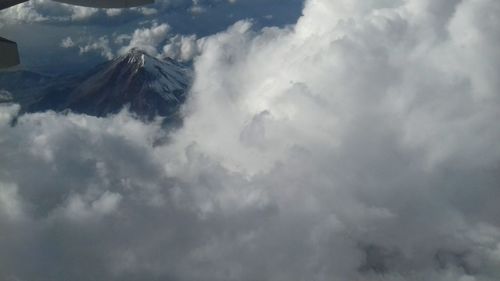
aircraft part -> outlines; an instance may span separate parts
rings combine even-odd
[[[55,1],[63,3],[81,6],[101,8],[123,8],[140,6],[154,3],[154,0],[55,0]]]
[[[103,8],[124,8],[133,7],[150,4],[154,3],[154,0],[55,0],[55,1],[63,3],[75,5],[88,7]],[[27,1],[29,0],[0,0],[0,10],[2,10],[16,5]]]
[[[0,68],[6,68],[15,66],[19,64],[20,62],[19,56],[16,43],[6,39],[0,37]]]
[[[0,10],[2,10],[10,7],[13,6],[17,5],[24,2],[29,1],[27,0],[0,0]]]

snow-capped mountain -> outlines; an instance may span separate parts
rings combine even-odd
[[[21,103],[24,111],[35,112],[49,110],[61,111],[65,110],[97,116],[103,116],[120,111],[123,107],[128,106],[130,111],[142,117],[150,119],[156,116],[173,116],[177,114],[180,106],[185,101],[185,95],[190,84],[191,74],[190,68],[171,59],[160,60],[134,48],[128,53],[115,59],[97,66],[88,72],[81,74],[60,76],[41,83],[36,83],[27,89],[5,88],[11,93],[15,102]],[[30,92],[30,99],[19,100],[19,97],[26,97],[26,92]],[[17,82],[23,84],[22,80]]]
[[[153,117],[155,115],[167,116],[174,113],[179,105],[184,101],[184,95],[189,83],[189,72],[186,68],[172,60],[161,61],[142,52],[134,49],[128,53],[94,69],[89,76],[72,91],[64,105],[65,108],[78,112],[100,116],[116,112],[122,109],[124,105],[129,105],[131,111],[143,116]]]

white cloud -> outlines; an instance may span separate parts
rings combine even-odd
[[[57,3],[58,2],[47,0],[30,0],[32,1],[25,2],[0,12],[3,23],[15,24],[19,22],[26,22],[30,23],[37,22],[65,22],[86,20],[95,15],[99,12],[99,9],[75,6]]]
[[[150,5],[143,7],[137,7],[125,9],[100,9],[63,4],[50,0],[32,0],[15,6],[4,11],[0,11],[0,15],[2,15],[1,23],[14,23],[18,21],[29,22],[77,22],[87,20],[95,16],[113,17],[135,14],[135,16],[149,16],[157,14],[160,12],[167,12],[172,9],[184,9],[192,11],[192,13],[197,13],[205,11],[206,9],[225,1],[219,0],[205,0],[201,1],[195,0],[157,0],[155,5]],[[235,3],[235,1],[228,0],[229,3]]]
[[[3,219],[5,211],[0,207],[0,225],[9,235],[0,235],[2,277],[85,280],[92,279],[121,280],[384,280],[491,281],[500,278],[497,264],[500,233],[498,216],[500,145],[498,81],[500,59],[495,48],[499,43],[500,25],[493,24],[500,4],[492,0],[460,1],[384,1],[380,2],[308,0],[303,16],[294,26],[253,31],[250,21],[239,22],[226,31],[204,38],[195,61],[195,80],[184,110],[184,126],[166,137],[159,120],[146,125],[124,113],[107,118],[45,113],[21,115],[15,127],[10,126],[18,108],[4,105],[0,110],[0,198],[13,198],[25,219],[13,222]],[[133,35],[156,49],[168,31],[155,32],[154,28]]]
[[[122,47],[118,52],[119,54],[123,54],[134,48],[140,49],[148,53],[153,56],[158,55],[158,46],[167,39],[170,28],[168,24],[160,24],[153,23],[150,28],[140,28],[135,30],[131,36],[128,46]]]
[[[103,57],[109,60],[113,59],[114,58],[114,54],[112,49],[110,45],[109,39],[105,36],[103,36],[96,40],[83,45],[79,46],[80,54],[83,54],[91,52],[97,52]]]
[[[110,37],[108,36],[103,36],[96,38],[92,36],[78,38],[77,40],[73,40],[71,37],[67,37],[62,40],[60,46],[63,48],[67,48],[78,47],[80,51],[80,55],[95,52],[99,53],[104,58],[108,60],[113,59],[117,55],[122,55],[134,48],[142,50],[153,56],[163,57],[163,53],[159,51],[160,48],[169,36],[170,26],[167,24],[162,24],[152,23],[151,27],[138,28],[130,34],[115,34]],[[190,55],[195,56],[187,50],[182,53],[186,56]]]
[[[175,35],[169,39],[167,44],[163,47],[163,51],[162,53],[164,57],[169,57],[181,61],[191,61],[195,57],[199,55],[204,41],[204,39],[198,40],[196,35],[190,35],[186,36],[182,35]]]
[[[0,218],[6,219],[7,221],[12,220],[17,220],[21,218],[23,212],[19,196],[17,187],[10,184],[1,183],[0,188]]]
[[[107,9],[106,12],[107,15],[112,17],[120,15],[123,11],[123,9]]]
[[[61,41],[60,47],[61,46],[63,48],[71,48],[75,46],[75,43],[71,37],[67,37],[65,38]]]

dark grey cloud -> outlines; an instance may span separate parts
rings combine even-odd
[[[468,1],[384,1],[380,2],[309,0],[299,21],[291,27],[255,29],[250,21],[241,21],[222,32],[196,40],[199,55],[194,58],[195,78],[189,100],[183,110],[185,126],[169,135],[169,143],[154,146],[165,137],[159,121],[144,125],[125,112],[105,119],[71,114],[39,113],[20,116],[15,127],[10,125],[18,109],[14,105],[0,108],[0,278],[11,280],[312,280],[387,280],[492,281],[500,278],[500,226],[498,200],[500,194],[499,95],[499,27],[495,20],[500,4],[493,0]]]

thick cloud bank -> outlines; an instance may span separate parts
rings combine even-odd
[[[31,1],[17,5],[0,13],[2,16],[0,23],[5,22],[9,23],[13,21],[38,22],[53,23],[60,22],[83,21],[98,17],[137,16],[141,15],[146,16],[155,14],[160,10],[167,10],[175,8],[182,8],[186,9],[189,7],[198,7],[197,1],[193,0],[157,0],[156,5],[144,7],[124,9],[101,9],[75,6],[64,4],[49,0],[31,0]],[[208,4],[214,4],[222,0],[210,0]]]
[[[500,279],[500,125],[500,83],[499,22],[500,2],[493,0],[449,1],[421,0],[394,1],[308,0],[298,24],[285,29],[269,28],[255,33],[248,22],[239,22],[226,31],[203,39],[201,54],[195,59],[196,77],[189,100],[184,109],[185,127],[165,137],[159,121],[144,125],[124,112],[108,119],[50,113],[24,115],[15,120],[17,106],[2,106],[0,114],[0,279],[5,280],[346,280],[394,280],[487,281]]]
[[[19,21],[31,23],[36,22],[50,23],[91,22],[102,23],[105,18],[107,24],[114,18],[118,18],[123,21],[123,20],[150,16],[154,16],[161,13],[168,13],[177,10],[190,15],[194,17],[215,8],[234,5],[247,6],[255,10],[264,9],[268,6],[295,4],[303,0],[156,0],[154,4],[138,7],[123,9],[104,9],[74,6],[74,5],[63,4],[50,0],[31,0],[0,12],[1,17],[0,24],[12,24]],[[246,11],[232,10],[235,14],[231,15],[237,17],[237,13]]]

